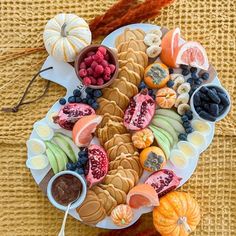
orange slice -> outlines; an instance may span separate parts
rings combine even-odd
[[[131,206],[130,207],[137,209],[141,207],[159,206],[159,199],[157,194],[155,190],[152,186],[145,184],[140,184],[138,185],[137,185],[130,190],[127,196],[127,204]]]
[[[179,50],[177,54],[176,60],[176,64],[181,64],[190,65],[190,66],[199,68],[204,70],[208,70],[209,66],[209,64],[207,54],[203,46],[199,43],[190,41],[191,42],[187,42],[180,46]]]
[[[163,38],[162,39],[161,45],[162,49],[160,56],[161,61],[168,66],[173,68],[177,67],[176,62],[176,56],[178,52],[179,43],[180,35],[180,29],[178,28],[171,30],[165,34]]]
[[[72,131],[72,137],[75,144],[79,147],[84,147],[88,145],[91,141],[93,137],[92,135],[95,131],[97,126],[101,121],[102,120],[102,116],[94,115],[88,115],[90,116],[85,116],[78,120],[75,124]]]

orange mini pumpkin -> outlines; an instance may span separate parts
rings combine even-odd
[[[144,149],[140,154],[140,162],[142,166],[145,170],[150,171],[150,172],[160,170],[166,163],[166,158],[164,152],[160,148],[155,146],[151,146]]]
[[[114,224],[118,226],[124,226],[130,224],[134,216],[133,212],[130,206],[125,204],[120,204],[113,209],[111,213],[111,218]]]
[[[160,88],[166,87],[165,86],[169,79],[169,72],[168,68],[165,64],[157,62],[155,62],[147,67],[145,70],[144,79],[145,83],[149,86],[148,87],[155,89]]]
[[[165,88],[159,89],[156,94],[156,101],[157,105],[158,105],[162,108],[169,108],[173,107],[173,106],[175,103],[177,96],[176,92],[173,89],[166,87]]]
[[[185,236],[189,235],[193,231],[194,231],[196,227],[200,221],[200,208],[197,202],[191,195],[187,193],[174,191],[167,194],[160,199],[160,205],[154,208],[153,213],[153,222],[156,229],[162,236]]]
[[[134,133],[133,133],[132,137],[132,141],[135,147],[139,148],[137,149],[142,149],[148,147],[152,144],[154,140],[154,136],[151,130],[147,128],[140,130]]]

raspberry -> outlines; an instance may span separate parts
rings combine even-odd
[[[105,47],[101,46],[98,48],[98,52],[99,51],[105,56],[107,51]]]
[[[87,53],[87,57],[95,55],[95,52],[93,51],[91,51]]]
[[[106,67],[104,70],[104,75],[110,76],[111,75],[111,71],[110,67]]]
[[[104,80],[102,78],[98,78],[100,79],[97,79],[97,85],[103,85],[104,84]]]
[[[89,75],[93,75],[94,72],[92,68],[90,66],[87,70],[87,74]]]
[[[81,69],[86,69],[86,65],[85,62],[81,62],[80,66],[78,67]]]
[[[96,85],[97,83],[97,81],[94,77],[90,76],[91,82],[92,85]]]
[[[96,84],[97,82],[98,81],[99,81],[103,80],[104,81],[104,79],[103,77],[100,77],[96,79]],[[104,82],[103,82],[103,83],[104,83]]]
[[[92,82],[90,78],[88,77],[84,77],[83,80],[83,84],[86,86],[91,85],[91,81]]]
[[[94,56],[93,56],[95,61],[98,63],[101,63],[104,58],[103,54],[99,51],[98,50]]]
[[[108,53],[104,56],[104,59],[107,61],[109,61],[110,57]]]
[[[90,66],[92,64],[93,60],[91,56],[87,57],[84,59],[84,61],[86,65],[86,66]]]
[[[93,77],[98,78],[100,75],[95,72],[93,72]]]
[[[112,74],[114,72],[116,68],[115,65],[111,64],[109,64],[109,68],[110,68]]]
[[[94,70],[96,74],[100,75],[104,72],[104,68],[100,65],[98,65],[94,68],[96,69]]]
[[[94,71],[95,69],[98,64],[96,61],[93,61],[91,65],[91,67]]]
[[[104,78],[102,78],[106,81],[108,81],[112,78],[111,77],[110,75],[104,75]]]
[[[104,59],[101,63],[101,65],[102,65],[104,69],[108,66],[108,62],[105,60]]]
[[[82,78],[87,76],[87,70],[85,69],[80,69],[79,72],[79,76],[82,77]]]

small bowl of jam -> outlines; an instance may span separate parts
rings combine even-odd
[[[47,194],[50,201],[55,207],[61,210],[65,211],[69,203],[74,202],[71,206],[70,209],[74,209],[81,205],[84,200],[86,196],[87,188],[86,183],[83,177],[77,173],[72,171],[62,171],[51,178],[48,184],[47,189]]]

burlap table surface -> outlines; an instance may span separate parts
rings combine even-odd
[[[235,71],[236,65],[236,2],[231,0],[179,0],[163,11],[161,15],[151,22],[170,28],[180,27],[185,38],[199,41],[206,47],[210,60],[217,70],[221,81],[231,94],[233,103],[232,109],[228,117],[216,125],[216,133],[212,144],[201,156],[198,167],[192,177],[180,190],[191,192],[198,201],[201,207],[202,221],[193,235],[204,236],[208,235],[231,236],[236,236],[236,139],[235,120],[236,111],[235,104],[236,92]],[[45,97],[36,103],[25,106],[17,113],[0,113],[0,151],[1,155],[0,162],[1,166],[0,177],[0,236],[28,236],[57,235],[64,214],[53,207],[39,189],[25,165],[26,155],[26,148],[25,143],[31,132],[33,123],[44,116],[53,103],[65,93],[64,89],[54,83]],[[42,34],[45,23],[57,13],[66,12],[73,12],[89,21],[96,15],[102,13],[113,4],[115,0],[100,1],[90,0],[79,1],[69,0],[0,0],[0,46],[1,54],[12,48],[35,47],[42,45]],[[40,67],[40,62],[48,55],[44,52],[0,64],[0,106],[14,105],[18,101],[28,82]],[[67,227],[67,235],[84,236],[98,235],[102,230],[83,225],[69,216]],[[42,92],[45,81],[39,78],[30,92],[29,99],[35,98]],[[143,228],[152,227],[152,217],[150,213],[141,218]]]

